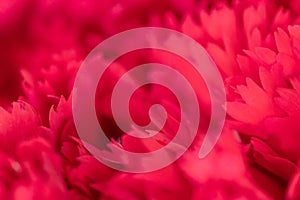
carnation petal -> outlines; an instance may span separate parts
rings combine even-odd
[[[288,55],[293,56],[293,53],[291,44],[291,40],[287,33],[283,30],[280,28],[278,28],[277,32],[274,33],[275,37],[275,39],[278,51],[281,53]]]
[[[260,47],[256,47],[255,50],[255,52],[257,56],[260,60],[262,62],[268,65],[274,64],[276,61],[276,53],[268,48]]]

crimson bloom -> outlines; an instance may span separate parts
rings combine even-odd
[[[182,31],[190,35],[206,46],[208,51],[222,72],[227,86],[227,96],[228,100],[227,109],[230,123],[233,129],[238,131],[241,143],[245,145],[245,153],[249,166],[249,170],[254,176],[258,183],[262,185],[276,199],[282,199],[285,195],[285,189],[292,175],[297,169],[297,163],[299,159],[299,145],[297,141],[298,129],[295,125],[298,120],[297,111],[299,95],[297,90],[299,69],[298,65],[299,55],[299,26],[295,25],[299,23],[299,16],[297,12],[296,1],[288,1],[283,3],[272,1],[233,1],[229,4],[220,2],[218,9],[214,7],[210,11],[199,9],[196,19],[188,14],[182,26]],[[215,27],[209,24],[216,24]]]
[[[254,65],[259,71],[259,82],[256,82],[248,76],[245,80],[247,85],[243,86],[237,86],[235,92],[240,95],[240,99],[233,102],[228,103],[228,113],[238,121],[233,121],[233,124],[242,135],[243,142],[248,143],[247,148],[247,156],[252,166],[258,165],[269,172],[271,176],[277,176],[278,180],[277,184],[280,188],[281,184],[286,185],[292,175],[296,170],[300,154],[298,141],[296,140],[298,132],[298,127],[293,125],[298,121],[299,115],[298,108],[298,88],[299,82],[297,64],[299,57],[298,51],[299,47],[297,40],[299,26],[289,26],[289,34],[279,28],[275,34],[276,52],[270,49],[262,47],[255,48],[255,52],[249,51],[245,52],[249,55],[248,59],[256,65]],[[271,184],[265,184],[266,188]],[[246,118],[244,116],[252,116]],[[271,181],[277,180],[273,178]]]
[[[17,102],[13,104],[10,112],[3,109],[0,110],[1,115],[0,119],[1,151],[0,155],[1,159],[1,172],[0,195],[1,199],[40,199],[38,198],[48,199],[67,198],[68,196],[67,188],[65,183],[62,165],[62,160],[58,153],[54,149],[53,142],[53,138],[50,130],[44,127],[40,126],[40,121],[38,116],[32,107],[24,102]]]
[[[296,125],[300,117],[300,78],[299,74],[300,44],[300,0],[281,1],[277,0],[241,1],[236,0],[186,1],[168,0],[164,1],[144,0],[113,1],[109,0],[65,1],[20,0],[13,2],[5,0],[0,2],[0,105],[4,107],[0,109],[0,199],[7,199],[223,199],[299,199],[299,160],[300,154],[298,136],[300,130]],[[125,71],[136,65],[154,61],[172,66],[176,65],[191,77],[191,83],[198,86],[197,95],[201,112],[201,124],[195,141],[185,154],[171,165],[152,173],[136,174],[121,172],[110,168],[100,162],[89,153],[78,136],[73,120],[71,98],[72,89],[75,76],[84,57],[100,42],[112,35],[124,30],[145,26],[154,26],[170,28],[187,34],[203,45],[218,66],[226,86],[228,119],[221,138],[215,148],[205,159],[199,160],[197,154],[209,122],[210,108],[209,96],[202,79],[195,76],[184,61],[162,52],[135,52],[135,58],[123,57],[113,64],[104,77],[95,98],[98,120],[105,129],[112,144],[133,152],[148,152],[157,150],[169,142],[176,133],[180,117],[188,121],[188,116],[180,116],[180,108],[173,95],[164,88],[156,86],[142,87],[135,93],[129,106],[135,121],[139,124],[145,124],[150,119],[147,112],[152,104],[157,103],[163,104],[171,118],[161,131],[158,137],[142,140],[131,137],[117,127],[109,107],[112,87]],[[158,73],[148,72],[147,78],[160,77]],[[138,129],[131,127],[128,133],[137,134]],[[118,113],[117,117],[124,118],[123,113]],[[158,122],[161,116],[154,116]],[[186,135],[190,134],[187,128]]]

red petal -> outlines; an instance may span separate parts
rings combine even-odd
[[[268,48],[260,47],[256,47],[255,50],[255,52],[257,56],[260,60],[262,62],[267,64],[268,65],[274,64],[276,61],[276,53]]]
[[[200,28],[202,27],[198,25],[200,24],[198,24],[193,20],[192,16],[188,15],[187,15],[185,19],[183,21],[182,28],[182,32],[186,34],[195,39],[197,39],[201,38],[203,34],[204,34],[202,29]]]
[[[256,112],[258,111],[254,109],[243,103],[237,102],[228,102],[227,105],[227,113],[232,117],[235,119],[245,123],[255,124],[262,120],[260,113]]]
[[[288,181],[291,176],[295,171],[296,169],[296,165],[290,161],[286,159],[283,158],[270,148],[267,144],[260,140],[256,138],[252,138],[251,143],[249,150],[250,155],[251,153],[251,157],[255,163],[264,168],[273,174],[278,176],[286,181]]]
[[[255,47],[260,46],[262,45],[262,41],[261,34],[258,28],[255,28],[251,33],[250,37],[248,39],[248,46],[250,50],[254,50]]]
[[[277,60],[278,64],[282,66],[283,68],[283,75],[286,76],[290,76],[299,73],[300,71],[299,67],[296,62],[294,58],[288,55],[281,53],[280,52],[277,56]]]
[[[288,55],[293,56],[293,53],[291,44],[291,40],[287,33],[280,28],[278,28],[277,32],[274,33],[276,43],[278,51],[281,53],[287,54]]]
[[[300,97],[294,90],[282,88],[278,88],[277,91],[277,93],[281,96],[275,99],[276,104],[281,108],[287,113],[291,116],[298,117],[300,120]]]

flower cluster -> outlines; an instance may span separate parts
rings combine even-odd
[[[297,125],[300,117],[300,0],[281,1],[277,0],[227,0],[186,1],[174,0],[157,1],[153,0],[102,0],[66,1],[18,0],[14,1],[4,0],[0,2],[0,143],[0,199],[292,199],[300,199],[300,143],[298,139],[300,129]],[[227,118],[220,140],[210,154],[203,159],[198,159],[198,151],[204,136],[210,113],[208,96],[205,85],[197,77],[192,80],[199,86],[198,95],[201,112],[201,126],[195,141],[182,157],[169,166],[154,172],[139,174],[121,172],[110,168],[100,162],[87,150],[78,136],[73,119],[71,94],[76,73],[85,57],[97,44],[116,33],[133,28],[147,26],[163,27],[179,31],[193,38],[204,47],[217,65],[226,86],[227,104]],[[121,58],[113,64],[99,86],[96,96],[96,109],[99,120],[113,144],[132,152],[147,152],[157,150],[173,138],[178,127],[180,112],[175,98],[163,88],[157,86],[140,88],[131,102],[132,114],[141,125],[149,120],[147,112],[152,104],[159,103],[165,107],[171,118],[158,137],[142,140],[131,137],[119,130],[113,120],[112,113],[105,109],[110,105],[111,91],[115,83],[129,67],[153,61],[171,65],[181,65],[177,68],[187,69],[186,63],[162,52],[134,52],[134,58],[127,56]],[[149,72],[149,77],[158,76]],[[186,73],[194,73],[186,69]],[[133,128],[132,132],[139,131]]]

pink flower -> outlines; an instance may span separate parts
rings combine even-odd
[[[23,77],[23,82],[22,87],[25,94],[24,99],[33,105],[38,111],[44,125],[49,125],[49,112],[52,105],[57,105],[59,101],[60,96],[65,96],[63,97],[68,98],[73,87],[75,76],[81,62],[77,59],[75,50],[67,50],[69,51],[64,51],[60,54],[53,54],[50,59],[45,66],[36,71],[31,71],[24,69],[20,70]]]
[[[282,1],[261,0],[231,1],[214,0],[208,1],[179,1],[175,0],[161,1],[144,0],[114,1],[109,0],[64,1],[19,0],[15,2],[5,0],[0,3],[0,105],[11,111],[0,110],[0,198],[5,199],[59,199],[63,198],[80,199],[259,199],[294,199],[299,198],[299,142],[297,138],[300,130],[296,125],[300,117],[300,79],[299,75],[300,41],[299,13],[300,4],[298,0]],[[70,96],[75,76],[81,62],[94,46],[106,38],[123,30],[145,26],[155,26],[171,28],[190,35],[204,46],[219,67],[227,87],[228,107],[228,123],[237,135],[238,143],[232,137],[233,131],[225,128],[219,143],[207,158],[199,161],[197,153],[209,121],[210,103],[204,83],[189,70],[186,63],[165,53],[150,52],[136,53],[137,59],[126,57],[121,58],[111,66],[98,89],[103,89],[96,95],[96,107],[99,120],[113,144],[134,152],[146,152],[159,149],[172,139],[178,127],[180,111],[175,98],[163,88],[154,86],[141,88],[135,93],[130,105],[133,117],[140,125],[149,122],[148,109],[153,103],[161,103],[169,111],[171,118],[158,136],[150,139],[138,140],[121,131],[114,122],[110,107],[111,91],[115,83],[125,71],[134,66],[152,61],[160,62],[169,65],[178,64],[191,78],[191,83],[198,85],[197,95],[201,110],[201,126],[196,140],[186,154],[172,165],[155,172],[144,174],[130,174],[117,171],[102,164],[87,151],[78,137],[73,121]],[[23,100],[10,107],[10,103],[19,98]],[[159,76],[149,71],[148,78]],[[266,193],[256,186],[255,181],[264,188]],[[123,112],[117,116],[124,119]],[[137,132],[133,127],[130,132]]]
[[[294,6],[298,1],[288,1],[283,3],[271,1],[246,1],[240,2],[234,1],[230,4],[220,3],[218,8],[214,7],[208,12],[204,9],[199,9],[196,19],[191,15],[187,15],[181,29],[185,33],[192,36],[206,46],[208,51],[222,72],[227,85],[227,94],[229,102],[227,108],[228,114],[233,118],[230,122],[234,129],[238,131],[242,142],[245,146],[245,151],[251,172],[259,183],[276,198],[283,198],[285,188],[296,168],[296,164],[299,159],[299,145],[296,139],[299,131],[295,125],[298,120],[297,108],[299,98],[297,88],[298,83],[299,37],[299,26],[290,26],[299,23],[299,16]]]
[[[60,157],[54,149],[51,142],[53,139],[49,129],[39,126],[40,122],[38,116],[31,106],[23,102],[13,103],[11,113],[3,109],[0,110],[0,134],[1,138],[0,153],[0,158],[1,165],[0,174],[1,178],[0,185],[0,195],[1,199],[40,199],[67,198],[68,194],[62,171],[62,161]]]
[[[231,131],[226,130],[215,150],[205,159],[201,160],[197,159],[198,153],[198,147],[191,149],[181,158],[170,166],[154,172],[142,174],[134,174],[115,171],[101,163],[86,151],[77,137],[71,114],[71,102],[61,99],[56,109],[51,111],[50,119],[50,126],[58,140],[58,147],[65,161],[65,172],[67,181],[71,191],[72,199],[89,199],[93,198],[106,199],[121,199],[125,198],[132,199],[148,198],[165,199],[178,199],[187,198],[192,199],[221,197],[224,199],[241,198],[250,199],[269,199],[268,195],[264,193],[254,184],[252,179],[249,179],[242,157],[240,150],[232,136]],[[123,147],[131,151],[139,152],[144,148],[152,150],[154,143],[141,143],[141,141],[127,140],[125,135],[120,142]],[[251,191],[256,190],[255,194]]]
[[[96,186],[99,190],[103,192],[103,199],[121,199],[124,197],[131,199],[147,198],[164,199],[180,199],[184,198],[193,199],[214,199],[218,198],[225,199],[236,199],[240,198],[249,199],[270,199],[267,195],[260,191],[247,176],[246,169],[240,155],[239,149],[230,134],[230,132],[226,132],[224,137],[220,140],[224,143],[217,146],[215,150],[206,159],[202,160],[194,159],[197,155],[198,151],[189,151],[181,158],[170,166],[157,171],[145,174],[133,174],[119,173],[114,176],[111,180]],[[232,142],[232,148],[228,151],[228,145]],[[226,167],[226,163],[230,163],[233,165]],[[256,195],[251,191],[256,190]],[[141,187],[144,192],[140,192]],[[238,178],[238,182],[234,181]]]
[[[253,50],[255,47],[262,46],[276,47],[273,41],[273,33],[279,27],[286,29],[288,25],[299,22],[299,16],[293,12],[293,7],[288,0],[285,5],[278,2],[266,0],[253,1],[248,0],[246,1],[233,1],[229,3],[224,1],[216,1],[214,5],[209,10],[204,7],[199,7],[196,12],[196,16],[190,13],[186,14],[181,24],[179,24],[181,31],[194,38],[204,46],[210,54],[222,72],[225,78],[235,75],[245,74],[249,75],[252,74],[256,75],[259,73],[254,69],[242,68],[237,64],[246,62],[243,55],[237,56],[242,53],[244,49],[248,49]]]
[[[237,85],[230,95],[234,95],[238,94],[241,96],[233,98],[235,100],[228,103],[227,110],[229,115],[237,121],[232,121],[233,126],[241,135],[241,139],[243,143],[248,144],[246,147],[247,157],[251,167],[260,167],[268,172],[271,179],[265,183],[267,177],[265,172],[263,174],[255,169],[253,173],[265,188],[275,195],[277,198],[281,196],[279,190],[274,190],[274,183],[278,187],[283,187],[280,185],[286,185],[289,180],[296,169],[296,164],[300,157],[299,143],[296,139],[299,131],[294,125],[299,120],[299,113],[298,109],[299,105],[298,84],[299,84],[297,64],[299,61],[298,46],[298,34],[299,26],[289,26],[289,34],[279,28],[274,34],[276,47],[276,51],[263,47],[257,47],[250,51],[244,51],[248,56],[242,58],[247,62],[240,63],[240,67],[244,68],[252,62],[251,69],[258,69],[258,78],[245,74],[244,77],[245,85],[238,83],[232,83]]]

